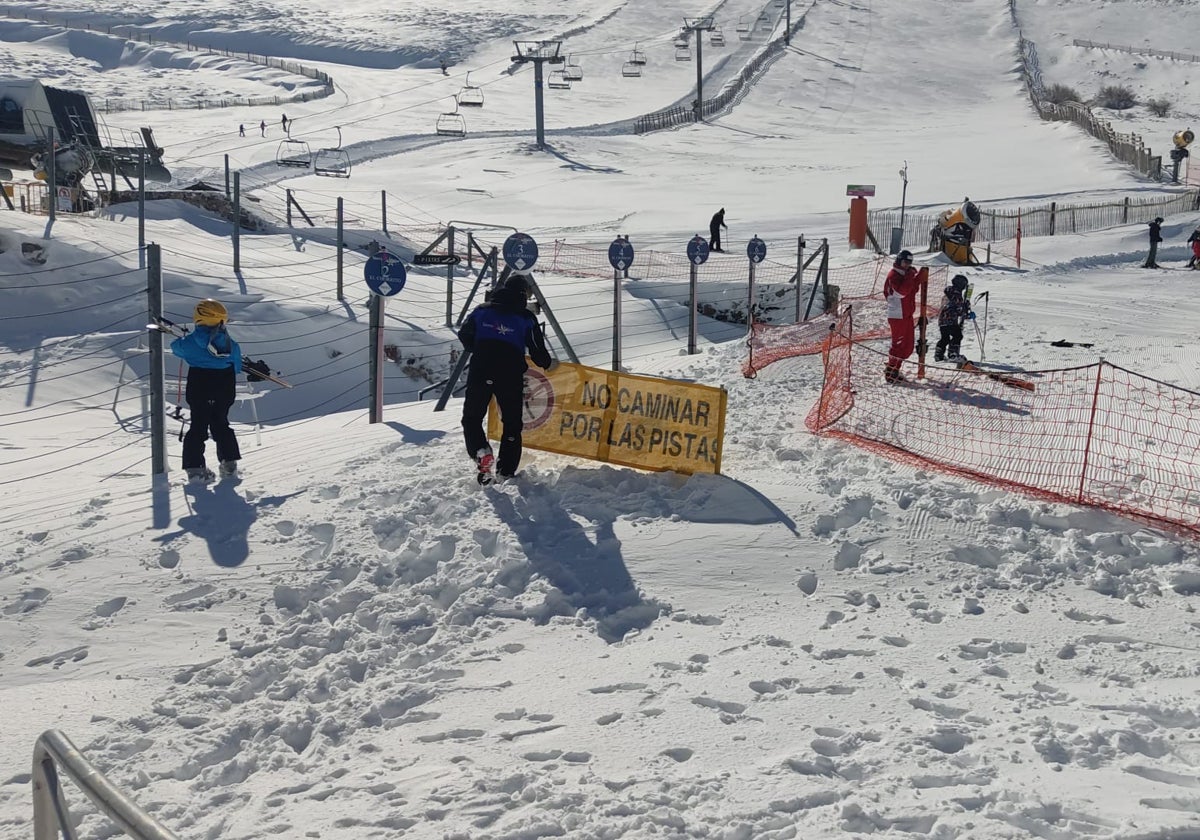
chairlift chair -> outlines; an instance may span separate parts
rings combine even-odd
[[[787,0],[775,0],[774,4],[776,8],[785,8]]]
[[[309,144],[302,140],[290,138],[291,126],[290,121],[287,130],[289,136],[278,145],[276,155],[276,163],[281,166],[300,168],[308,168],[312,162],[312,154]]]
[[[342,148],[342,136],[340,126],[337,126],[338,142],[336,146],[318,149],[313,158],[313,171],[317,176],[348,178],[351,172],[351,160],[348,152]]]
[[[638,43],[635,41],[635,48],[630,52],[629,63],[640,66],[647,64],[646,54],[638,49]]]
[[[572,61],[572,57],[568,55],[567,61],[563,69],[564,78],[569,81],[574,82],[583,80],[583,73],[582,68],[579,64]]]
[[[622,77],[636,78],[641,76],[641,67],[642,65],[632,61],[626,61],[622,66]]]
[[[710,45],[715,46],[724,46],[726,42],[722,29],[718,25],[710,31]]]
[[[552,89],[570,90],[571,86],[570,80],[566,78],[565,70],[555,70],[550,73],[547,82],[547,86]]]
[[[477,86],[471,86],[469,80],[470,73],[468,70],[464,86],[460,91],[458,95],[458,105],[465,107],[478,107],[482,108],[484,104],[484,95],[482,89]]]
[[[458,111],[459,103],[455,97],[455,109],[451,112],[445,112],[439,115],[435,127],[436,134],[440,136],[466,137],[466,120]]]
[[[689,46],[689,41],[686,34],[682,34],[677,36],[675,40],[673,45],[677,48],[681,48]]]
[[[675,51],[675,61],[691,61],[692,57],[690,47],[684,46],[686,47],[677,47]]]
[[[749,40],[752,28],[750,24],[746,22],[745,18],[741,18],[735,29],[740,40]]]

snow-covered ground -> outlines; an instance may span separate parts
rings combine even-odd
[[[177,179],[222,173],[224,154],[263,213],[291,187],[323,227],[310,238],[243,235],[242,274],[232,272],[227,225],[177,202],[153,203],[146,237],[162,246],[168,310],[212,294],[231,305],[234,337],[297,383],[256,400],[264,430],[238,425],[246,475],[205,489],[183,487],[170,420],[171,474],[152,481],[135,385],[114,393],[146,320],[134,208],[46,221],[0,210],[0,837],[30,836],[29,755],[38,733],[61,727],[108,775],[181,837],[1195,839],[1200,836],[1200,552],[1196,543],[1104,512],[1057,505],[897,464],[803,429],[823,376],[817,357],[779,362],[748,381],[740,373],[746,347],[736,326],[705,324],[699,354],[684,355],[678,303],[625,286],[625,305],[643,315],[635,372],[691,379],[729,390],[722,476],[651,474],[527,450],[522,478],[482,491],[470,476],[454,399],[444,413],[413,399],[425,380],[403,365],[387,365],[385,423],[366,419],[366,288],[351,279],[345,304],[334,300],[331,240],[325,234],[337,195],[361,228],[378,228],[379,189],[389,193],[395,228],[470,219],[554,240],[604,246],[619,232],[639,247],[677,252],[724,205],[731,252],[761,235],[770,259],[794,260],[795,236],[830,237],[836,263],[863,259],[845,251],[845,185],[875,182],[878,206],[898,205],[906,159],[909,207],[988,201],[1062,201],[1157,191],[1072,125],[1041,123],[1021,87],[1009,4],[997,0],[793,3],[804,29],[731,111],[706,125],[642,137],[627,133],[636,115],[688,99],[695,65],[674,60],[671,42],[683,17],[712,12],[729,45],[709,50],[715,87],[767,42],[738,42],[737,21],[764,10],[755,1],[461,4],[376,11],[376,3],[72,3],[53,12],[319,64],[335,78],[334,96],[285,109],[312,146],[332,144],[340,125],[355,168],[348,182],[299,175],[272,163],[280,140],[278,112],[260,108],[112,115],[113,125],[154,127]],[[1027,368],[1085,365],[1098,357],[1196,391],[1195,274],[1141,269],[1145,225],[1024,241],[1022,270],[1009,262],[968,272],[990,294],[988,357]],[[1181,49],[1183,4],[1016,4],[1026,36],[1037,42],[1048,83],[1075,52],[1071,37]],[[532,71],[509,72],[513,38],[563,36],[586,79],[570,91],[547,91],[547,153],[532,148]],[[389,306],[388,336],[412,354],[440,358],[454,345],[442,322],[444,276],[416,273]],[[539,277],[587,363],[606,366],[611,281]],[[485,90],[465,140],[434,139],[432,124],[467,78]],[[1200,213],[1167,218],[1159,264],[1181,269]],[[54,63],[24,39],[0,43],[11,72],[37,72]],[[83,838],[113,832],[68,784]],[[62,52],[72,82],[100,93],[110,69],[90,72]],[[1109,55],[1108,73],[1133,84],[1144,57]],[[643,77],[626,80],[619,68],[636,42],[651,58]],[[35,270],[19,256],[21,243],[48,244]],[[236,125],[269,123],[268,137],[238,138]],[[740,277],[744,263],[714,259],[712,271]],[[348,277],[360,277],[362,254],[347,252]]]

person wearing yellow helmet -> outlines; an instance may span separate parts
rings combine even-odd
[[[239,444],[227,417],[235,400],[236,375],[242,371],[242,353],[239,345],[226,331],[228,313],[222,302],[209,298],[196,303],[193,318],[196,327],[192,332],[174,340],[171,345],[171,352],[188,363],[185,396],[190,412],[190,424],[183,441],[183,465],[190,479],[208,481],[216,476],[205,463],[205,443],[210,434],[215,443],[222,476],[237,475],[237,463],[241,458]]]

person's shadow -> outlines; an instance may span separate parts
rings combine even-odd
[[[264,506],[279,506],[288,496],[262,497],[253,506],[237,493],[238,479],[225,479],[212,485],[192,482],[187,485],[185,492],[190,500],[191,514],[178,519],[179,530],[162,535],[156,540],[165,544],[189,532],[205,541],[212,561],[218,566],[229,568],[240,566],[249,556],[248,533],[257,516],[257,508]]]

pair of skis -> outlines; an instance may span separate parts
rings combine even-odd
[[[956,363],[959,370],[974,374],[981,375],[1010,387],[1033,393],[1036,388],[1035,384],[1019,377],[983,369],[968,360],[963,360]]]
[[[147,324],[147,329],[164,333],[176,337],[183,337],[187,335],[186,328],[161,317],[156,317],[154,321]],[[257,367],[248,367],[257,363],[245,358],[244,367],[248,377],[252,375],[272,382],[282,387],[290,389],[294,387],[292,384]]]

